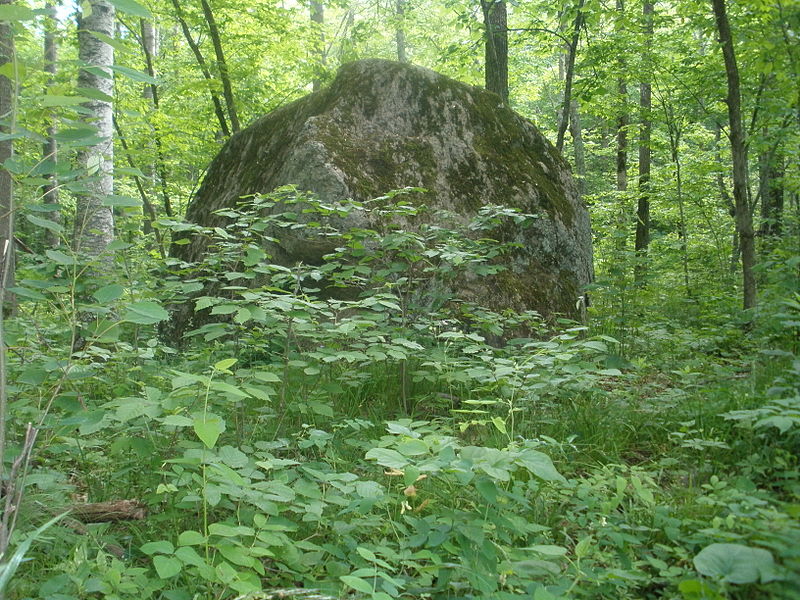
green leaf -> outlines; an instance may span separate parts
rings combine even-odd
[[[366,458],[370,460],[376,460],[379,464],[388,468],[397,469],[401,469],[410,463],[402,454],[394,450],[383,448],[373,448],[366,453]]]
[[[684,600],[724,600],[722,596],[707,583],[694,579],[679,582],[678,588]]]
[[[503,434],[507,434],[507,431],[505,421],[500,417],[496,416],[491,419],[493,424],[498,431]]]
[[[169,314],[158,304],[152,301],[141,301],[129,305],[127,310],[124,315],[122,320],[127,322],[144,325],[151,325],[165,320],[169,318]]]
[[[591,536],[585,537],[577,543],[574,550],[577,558],[582,558],[586,556],[589,552],[592,545],[594,541]]]
[[[368,549],[361,547],[357,547],[356,550],[362,557],[368,561],[373,562],[375,561],[377,557],[373,552]]]
[[[348,575],[343,575],[345,576],[340,576],[340,580],[348,586],[360,592],[367,594],[371,594],[373,590],[373,586],[363,579],[354,576]]]
[[[113,102],[114,98],[111,96],[97,89],[89,88],[77,87],[75,91],[82,96],[87,99],[91,99],[100,100],[107,102]]]
[[[43,96],[41,106],[46,107],[76,106],[87,102],[88,98],[80,96],[67,96],[46,94],[48,95]]]
[[[120,298],[124,293],[124,288],[118,284],[111,284],[102,287],[95,291],[92,295],[100,304],[106,304]]]
[[[494,481],[488,478],[482,477],[475,481],[475,487],[484,499],[491,504],[496,504],[498,491]]]
[[[254,377],[259,380],[266,383],[280,383],[281,381],[278,375],[271,372],[258,371],[253,373]]]
[[[158,85],[159,81],[147,74],[137,70],[119,65],[112,65],[111,68],[115,71],[129,78],[134,81],[154,85]]]
[[[703,575],[734,584],[746,584],[760,581],[764,583],[778,579],[772,554],[766,550],[738,544],[716,543],[708,546],[699,552],[693,560],[696,569]]]
[[[108,0],[116,9],[134,16],[152,20],[152,15],[148,9],[134,0]]]
[[[228,358],[218,362],[213,366],[214,370],[224,372],[229,372],[230,367],[234,365],[239,359],[233,358]]]
[[[184,427],[193,425],[194,421],[186,416],[178,415],[169,415],[162,420],[164,425],[180,427]]]
[[[174,551],[174,547],[172,543],[166,540],[152,542],[146,543],[140,547],[140,550],[147,555],[158,554],[172,554]]]
[[[33,19],[35,15],[34,11],[27,7],[16,4],[4,4],[0,6],[0,21],[12,22],[13,21],[24,21]]]
[[[30,214],[26,214],[26,219],[31,223],[37,226],[42,227],[49,230],[59,234],[63,233],[64,229],[62,225],[51,220],[42,218]]]
[[[193,428],[198,437],[209,448],[213,448],[222,432],[225,430],[225,422],[220,416],[209,414],[202,418],[196,418],[193,422]]]
[[[564,547],[555,545],[536,545],[524,548],[524,550],[534,552],[548,556],[562,556],[566,554],[568,550]]]
[[[182,568],[182,563],[179,559],[169,556],[158,555],[153,558],[153,563],[157,573],[161,579],[167,579],[179,574]]]
[[[58,264],[69,266],[76,265],[77,263],[76,259],[72,256],[57,250],[46,250],[45,253],[46,256]]]
[[[236,386],[223,382],[217,381],[213,381],[210,387],[216,391],[218,391],[228,395],[229,399],[236,401],[242,398],[250,396],[245,392]]]
[[[521,453],[515,462],[527,469],[536,476],[546,481],[553,481],[566,482],[566,479],[557,471],[550,458],[545,453],[530,449]]]
[[[186,530],[181,533],[178,537],[178,544],[181,546],[185,546],[202,545],[206,543],[206,537],[200,533],[196,531],[192,530]]]
[[[129,207],[133,208],[142,206],[142,200],[131,197],[118,195],[108,195],[103,198],[102,205],[110,207]]]

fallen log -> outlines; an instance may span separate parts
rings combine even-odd
[[[68,511],[70,517],[83,523],[114,522],[118,521],[139,520],[146,518],[147,514],[146,506],[140,500],[119,500],[97,503],[80,503],[65,507],[63,511]]]

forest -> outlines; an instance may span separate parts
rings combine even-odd
[[[800,0],[81,0],[0,0],[0,600],[517,599],[792,599],[800,592]],[[468,294],[464,283],[511,274],[515,246],[501,235],[539,217],[477,198],[473,217],[429,220],[419,183],[370,190],[366,199],[325,199],[292,185],[259,192],[217,212],[221,222],[194,219],[214,157],[264,115],[324,95],[342,67],[366,58],[425,67],[490,96],[498,111],[511,109],[537,126],[554,161],[562,161],[591,223],[590,278],[553,312],[487,304]],[[273,230],[330,236],[334,249],[319,261],[282,263],[269,251]],[[333,234],[318,223],[374,210],[392,222],[383,232],[363,227]],[[499,166],[516,173],[511,143]],[[205,240],[201,253],[186,253],[195,238]]]

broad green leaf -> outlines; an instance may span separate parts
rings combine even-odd
[[[15,21],[24,21],[33,19],[35,15],[34,11],[28,7],[17,4],[4,4],[0,6],[0,21],[12,22]]]
[[[375,561],[377,557],[373,552],[366,548],[361,547],[357,547],[356,550],[362,557],[368,561],[373,562]]]
[[[498,491],[494,481],[485,477],[481,477],[475,481],[475,487],[484,499],[491,504],[495,504],[497,500]]]
[[[183,564],[179,559],[169,556],[158,555],[153,558],[153,563],[157,573],[161,579],[167,579],[179,574],[182,568]]]
[[[281,379],[275,373],[262,371],[258,371],[253,373],[254,377],[259,380],[266,383],[280,383]]]
[[[48,95],[43,96],[41,103],[42,107],[76,106],[87,102],[88,98],[80,96],[67,96],[46,94]]]
[[[577,558],[582,558],[588,555],[590,549],[595,540],[590,536],[585,537],[577,543],[574,550]]]
[[[232,544],[216,544],[217,549],[223,557],[232,563],[240,566],[251,567],[255,560],[247,554],[247,550],[239,546],[236,546]]]
[[[397,444],[397,451],[404,456],[417,456],[427,454],[429,450],[428,444],[426,444],[422,439],[409,438]]]
[[[213,448],[222,432],[225,430],[225,422],[221,417],[212,414],[208,414],[203,418],[196,418],[193,422],[193,428],[198,437],[209,448]]]
[[[690,579],[679,583],[678,588],[681,593],[683,600],[724,600],[724,598],[706,582],[695,579]]]
[[[217,362],[213,367],[215,370],[223,372],[229,372],[230,367],[234,365],[239,359],[233,358],[229,358]]]
[[[200,532],[192,530],[186,530],[181,533],[178,537],[178,544],[181,546],[185,546],[202,545],[206,543],[206,538]]]
[[[22,287],[16,286],[8,288],[8,290],[18,296],[29,299],[34,300],[45,300],[48,298],[41,293],[37,291]]]
[[[26,214],[26,219],[33,224],[37,226],[42,227],[49,230],[59,234],[63,233],[64,229],[62,225],[51,220],[42,218],[30,214]]]
[[[722,543],[715,543],[706,547],[697,554],[693,561],[697,570],[703,575],[734,584],[746,584],[760,581],[764,583],[778,579],[772,554],[767,550],[738,544]]]
[[[106,304],[120,298],[124,293],[124,288],[118,284],[112,284],[101,287],[92,294],[99,304]]]
[[[553,545],[536,545],[523,548],[523,550],[530,551],[549,556],[562,556],[567,554],[567,548],[561,546]]]
[[[143,553],[148,555],[157,554],[172,554],[174,551],[174,547],[172,543],[166,540],[152,542],[146,543],[139,548]]]
[[[108,0],[116,9],[134,16],[146,19],[152,19],[152,15],[148,9],[134,0]]]
[[[69,266],[76,265],[77,263],[76,259],[72,256],[64,253],[58,250],[46,250],[45,255],[53,261],[57,263],[62,265]]]
[[[558,472],[549,456],[541,452],[531,449],[521,452],[519,456],[514,462],[525,468],[538,477],[546,481],[553,481],[566,482],[566,479]]]
[[[373,586],[362,578],[357,577],[350,575],[343,575],[345,576],[340,576],[340,580],[348,586],[360,592],[367,594],[371,594],[373,590]]]
[[[210,388],[223,393],[229,396],[230,399],[235,401],[249,396],[246,392],[235,386],[224,382],[216,381],[212,381]]]
[[[134,81],[154,85],[158,85],[159,81],[147,74],[137,70],[119,65],[112,65],[111,68],[115,71],[129,78]]]
[[[169,318],[169,314],[158,304],[152,301],[141,301],[129,305],[124,315],[122,320],[127,322],[144,325],[151,325],[165,320]]]
[[[180,427],[193,426],[194,420],[182,415],[169,415],[162,420],[164,425]]]
[[[393,469],[401,469],[409,464],[409,460],[397,451],[385,448],[373,448],[366,453],[366,458],[370,460],[376,460],[378,464]]]
[[[501,417],[496,416],[491,419],[493,424],[498,431],[503,434],[507,434],[506,423]]]
[[[133,245],[122,240],[114,240],[106,246],[106,251],[114,251],[123,250],[131,247]]]
[[[102,205],[112,207],[128,207],[133,208],[142,206],[142,200],[131,197],[118,195],[108,195],[103,198]]]
[[[107,102],[113,102],[114,100],[113,96],[111,96],[99,90],[92,88],[77,87],[75,91],[79,94],[85,98],[90,99],[101,100]]]
[[[255,535],[255,531],[250,527],[244,526],[233,526],[223,523],[214,523],[209,526],[209,534],[224,537],[241,537],[239,536],[250,537]]]

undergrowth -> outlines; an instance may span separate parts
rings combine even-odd
[[[588,324],[544,321],[534,314],[498,314],[461,302],[458,290],[471,278],[502,269],[503,247],[491,241],[491,230],[505,219],[527,219],[489,206],[473,226],[481,236],[436,227],[390,236],[368,231],[347,232],[323,265],[276,266],[270,263],[268,227],[323,227],[294,220],[298,209],[324,214],[377,209],[352,203],[328,206],[290,190],[250,200],[275,216],[256,221],[249,207],[229,212],[230,229],[203,231],[215,241],[204,265],[172,264],[167,271],[129,268],[127,281],[99,281],[95,271],[68,253],[27,264],[16,293],[26,301],[6,332],[11,352],[10,405],[17,428],[8,461],[21,453],[25,422],[38,424],[39,434],[13,542],[27,557],[6,579],[8,597],[56,600],[146,598],[174,600],[289,597],[478,599],[667,598],[791,598],[800,594],[798,448],[800,428],[797,291],[791,285],[796,260],[785,258],[753,331],[722,319],[704,318],[699,307],[635,322],[620,319],[612,290],[596,290],[598,308]],[[87,524],[70,512],[44,530],[39,526],[80,503],[133,499],[147,510],[145,519]],[[168,322],[166,307],[191,307],[189,341],[159,336],[156,325]],[[383,199],[379,209],[412,220],[416,210],[395,193]],[[637,303],[653,302],[655,291],[639,293]]]

